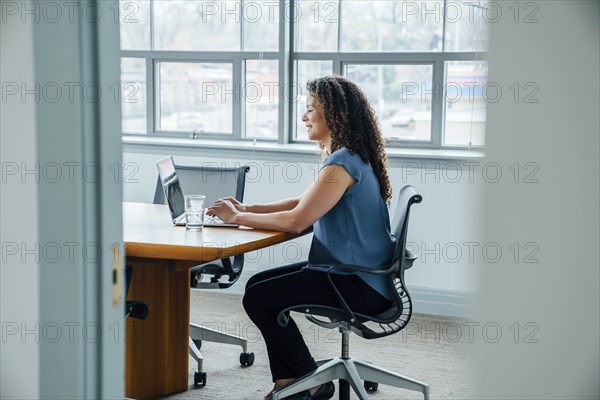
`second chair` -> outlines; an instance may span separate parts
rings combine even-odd
[[[212,163],[199,166],[188,166],[174,165],[184,194],[198,193],[206,195],[206,204],[210,205],[220,198],[231,196],[242,203],[244,194],[246,174],[249,170],[248,166],[226,168]],[[197,361],[198,369],[194,376],[194,386],[206,386],[206,373],[203,369],[203,357],[200,351],[203,341],[238,345],[243,348],[239,359],[241,366],[251,366],[254,362],[254,354],[247,351],[247,339],[196,324],[190,323],[189,354]],[[191,289],[221,289],[231,287],[239,278],[243,269],[244,255],[237,255],[231,261],[228,257],[219,261],[196,266],[191,269]],[[157,183],[153,203],[162,205],[165,201],[163,189],[159,179]]]

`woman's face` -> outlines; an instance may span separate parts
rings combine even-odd
[[[319,141],[326,143],[330,141],[331,133],[326,124],[322,108],[315,100],[315,98],[310,94],[308,94],[306,102],[306,112],[302,115],[302,120],[305,124],[307,129],[308,140]]]

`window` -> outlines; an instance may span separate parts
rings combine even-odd
[[[159,131],[174,132],[180,131],[185,132],[195,131],[200,132],[212,132],[218,134],[228,133],[232,131],[233,75],[233,67],[230,63],[172,62],[158,62],[155,69],[158,73],[158,90],[159,94],[157,103],[158,117],[158,122],[157,126]]]
[[[384,137],[394,140],[431,141],[432,102],[431,89],[433,69],[433,65],[419,64],[404,65],[400,64],[353,64],[345,64],[345,75],[360,85],[367,95],[377,114]],[[416,92],[421,94],[415,97]]]
[[[488,45],[487,23],[493,18],[493,10],[487,0],[431,0],[423,1],[389,0],[362,1],[354,0],[292,0],[286,1],[250,0],[154,0],[138,1],[120,0],[122,64],[123,133],[184,137],[195,131],[198,137],[243,140],[261,139],[283,143],[307,141],[306,131],[300,119],[305,107],[305,84],[309,79],[333,73],[347,76],[363,88],[375,108],[384,135],[391,146],[430,148],[461,148],[484,145],[487,84],[486,52]]]

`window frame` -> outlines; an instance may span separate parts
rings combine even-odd
[[[193,132],[171,131],[157,130],[160,114],[159,105],[160,99],[158,66],[159,62],[183,62],[232,63],[233,84],[239,84],[241,89],[245,82],[245,60],[278,60],[279,84],[278,125],[277,135],[273,138],[246,137],[245,108],[244,101],[232,101],[232,134],[203,132],[195,138],[211,140],[257,141],[281,144],[305,144],[311,141],[296,138],[296,118],[300,118],[302,110],[296,110],[296,102],[285,100],[284,91],[289,87],[297,73],[297,62],[314,60],[331,61],[333,74],[342,74],[345,65],[354,64],[385,65],[433,65],[432,84],[439,86],[442,92],[432,99],[431,141],[399,139],[388,139],[388,147],[431,150],[483,150],[484,145],[444,145],[445,99],[446,61],[488,61],[488,51],[445,52],[446,38],[446,23],[445,12],[448,0],[443,3],[444,15],[442,19],[442,50],[434,52],[386,52],[378,53],[356,52],[294,52],[296,26],[293,2],[297,0],[281,0],[279,7],[279,51],[203,51],[137,50],[121,50],[121,58],[136,58],[145,60],[146,70],[146,132],[122,132],[123,136],[136,136],[178,138],[190,138]],[[154,0],[148,0],[150,9],[149,26],[150,42],[151,50],[154,46]],[[243,16],[240,16],[240,45],[244,48],[244,29]],[[338,22],[338,50],[341,42],[340,35],[341,23]],[[284,16],[283,8],[289,11],[289,15]],[[341,0],[338,0],[338,6],[341,14]],[[244,0],[240,2],[242,10]]]

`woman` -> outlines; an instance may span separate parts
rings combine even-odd
[[[313,225],[314,236],[307,262],[266,270],[251,277],[246,287],[243,304],[247,314],[260,330],[265,340],[275,389],[280,388],[295,379],[315,370],[317,366],[292,318],[286,327],[279,326],[276,317],[281,310],[292,305],[309,303],[340,307],[339,301],[332,290],[325,269],[327,264],[342,263],[385,268],[392,258],[395,240],[391,234],[387,206],[391,197],[391,187],[386,169],[385,145],[373,110],[365,94],[352,82],[340,76],[329,76],[309,81],[306,111],[302,117],[310,140],[317,141],[327,156],[315,182],[299,197],[262,205],[243,205],[232,198],[220,199],[208,211],[226,221],[255,228],[300,233]],[[353,311],[366,314],[377,313],[389,308],[393,295],[384,278],[369,274],[335,273],[332,280]],[[334,393],[334,384],[330,382],[290,397],[294,399],[330,399]]]

